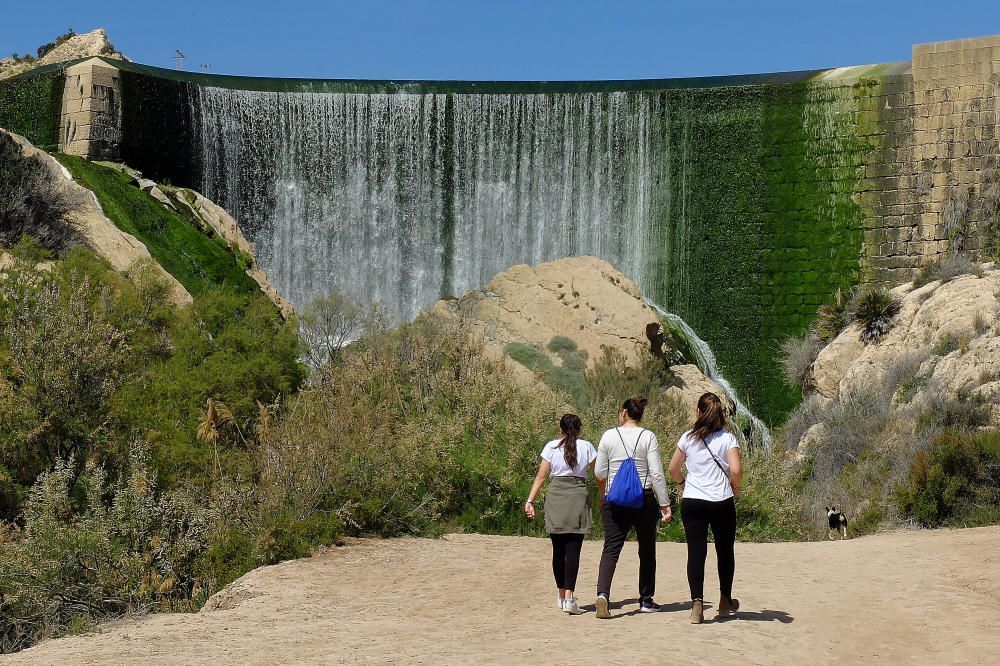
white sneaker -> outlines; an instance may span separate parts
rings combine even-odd
[[[564,610],[565,602],[565,600],[560,596],[558,596],[556,605],[557,609],[562,610]]]
[[[573,615],[579,615],[585,613],[578,605],[576,598],[571,598],[564,601],[562,610],[567,613]]]

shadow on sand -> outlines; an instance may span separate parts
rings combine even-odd
[[[706,617],[704,623],[723,623],[735,621],[770,622],[779,622],[783,624],[789,624],[794,621],[794,617],[783,611],[765,609],[758,611],[739,611],[732,617],[717,619],[710,619],[708,611],[714,606],[707,602],[704,607]],[[612,615],[611,620],[638,615],[640,611],[638,605],[640,600],[634,598],[610,603],[610,609],[618,612]],[[691,602],[685,601],[683,602],[673,602],[661,604],[661,612],[685,612],[691,609]],[[594,604],[580,606],[581,610],[590,613],[597,612]],[[636,606],[629,611],[621,612],[625,606]]]

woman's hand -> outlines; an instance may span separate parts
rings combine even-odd
[[[741,494],[741,488],[740,486],[737,482],[736,484],[732,484],[733,494],[734,492],[734,497],[739,497]]]
[[[535,517],[535,508],[532,502],[526,501],[524,506],[524,510],[526,515],[529,520],[533,520]]]
[[[667,523],[671,522],[672,518],[672,510],[670,506],[661,506],[660,509],[662,522]]]

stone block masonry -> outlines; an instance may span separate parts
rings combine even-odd
[[[864,266],[866,280],[891,285],[909,280],[919,266],[934,262],[955,249],[977,254],[982,250],[983,229],[991,212],[982,197],[989,185],[999,179],[1000,137],[998,133],[998,90],[1000,86],[1000,36],[994,36],[914,45],[910,70],[905,75],[884,83],[878,97],[881,150],[874,151],[865,158],[864,175],[858,193],[866,213]]]
[[[65,81],[60,119],[60,151],[69,154],[104,160],[118,158],[122,116],[120,70],[103,60],[93,58],[68,67],[65,72]]]

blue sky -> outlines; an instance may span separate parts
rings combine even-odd
[[[70,26],[81,32],[104,26],[117,47],[138,62],[172,68],[175,48],[187,53],[187,70],[198,70],[206,63],[212,72],[252,75],[347,78],[506,79],[532,80],[654,78],[782,71],[909,59],[912,43],[1000,33],[1000,0],[909,1],[801,0],[671,0],[662,2],[622,0],[493,0],[360,0],[356,2],[163,0],[153,3],[136,0],[46,0],[42,2],[4,2],[0,27],[0,53],[32,51]]]

